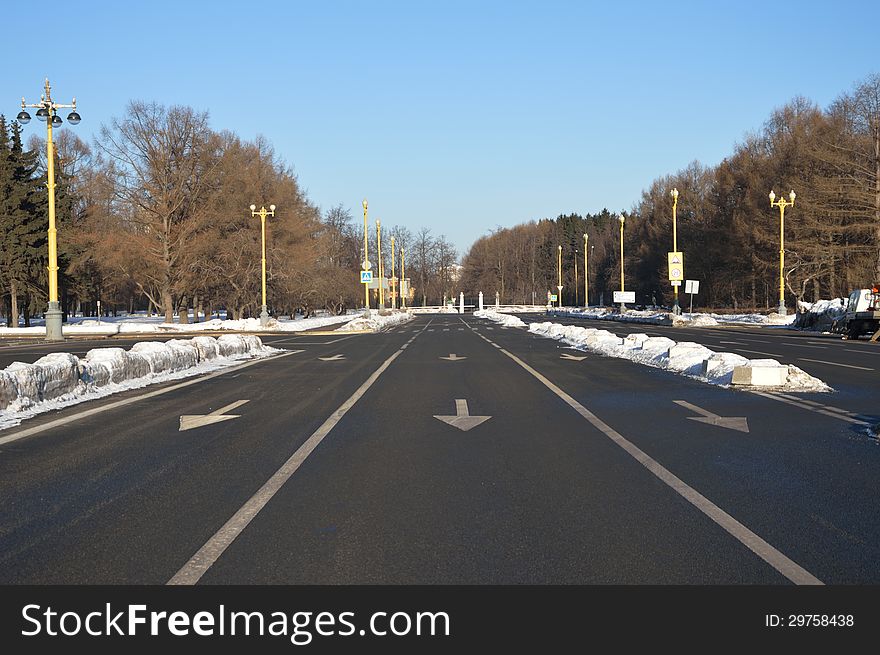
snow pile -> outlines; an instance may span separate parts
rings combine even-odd
[[[259,337],[251,335],[224,335],[218,338],[204,337],[188,340],[175,339],[165,342],[139,342],[127,351],[118,347],[92,349],[81,359],[70,353],[51,353],[31,364],[16,362],[0,371],[0,429],[15,425],[29,416],[130,389],[207,372],[231,365],[237,360],[254,357],[265,357],[281,351],[263,345]]]
[[[499,305],[497,306],[491,303],[484,303],[484,308],[490,310],[500,313],[539,313],[543,312],[547,309],[546,305]]]
[[[416,314],[423,314],[446,313],[459,314],[457,303],[456,305],[427,306],[425,307],[408,307],[406,311]]]
[[[789,325],[794,322],[796,317],[794,314],[786,315],[781,315],[775,312],[767,314],[722,314],[712,313],[707,315],[715,320],[720,324],[735,324],[758,325],[783,326]]]
[[[505,327],[514,327],[518,328],[527,327],[527,324],[517,317],[506,314],[501,314],[493,310],[485,309],[486,310],[474,312],[474,316],[480,318],[488,319],[500,324]]]
[[[718,320],[706,314],[698,313],[683,313],[680,315],[671,314],[672,324],[678,327],[707,327],[716,326],[719,324]]]
[[[829,331],[834,321],[845,314],[848,299],[838,298],[831,300],[821,300],[811,304],[802,302],[798,303],[798,312],[793,323],[794,327],[806,330]]]
[[[785,383],[776,388],[792,391],[831,391],[830,387],[822,381],[809,375],[795,366],[779,364],[773,360],[750,360],[732,353],[717,353],[700,344],[692,342],[676,342],[665,337],[650,337],[644,334],[634,334],[621,338],[606,330],[545,322],[530,324],[530,332],[562,341],[576,347],[609,357],[624,358],[642,364],[671,371],[715,385],[727,386],[732,383],[736,367],[771,366],[786,368]]]
[[[336,331],[369,331],[378,332],[389,327],[410,321],[414,318],[409,311],[399,310],[394,311],[390,310],[383,312],[379,312],[371,311],[369,319],[361,317],[352,320],[337,329]]]
[[[582,309],[573,308],[565,309],[551,309],[547,311],[547,316],[559,316],[588,319],[663,325],[673,325],[672,314],[666,312],[650,311],[627,310],[621,315],[617,309],[613,309],[598,307]]]

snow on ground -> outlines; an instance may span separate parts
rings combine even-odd
[[[370,311],[370,318],[359,317],[350,321],[336,330],[340,332],[368,330],[374,332],[378,332],[386,328],[412,320],[414,317],[409,311],[399,310],[386,310],[384,314],[374,311]]]
[[[487,319],[499,323],[503,326],[508,327],[527,327],[527,324],[517,317],[507,314],[502,314],[490,309],[484,309],[486,310],[473,312],[475,317]]]
[[[445,313],[458,314],[458,305],[453,306],[449,305],[443,306],[413,307],[408,307],[406,311],[416,314],[426,314]]]
[[[282,351],[263,345],[259,337],[252,335],[222,335],[217,338],[206,336],[189,339],[175,339],[165,342],[139,342],[127,351],[121,348],[102,348],[89,350],[83,359],[69,353],[51,353],[30,364],[16,362],[0,371],[0,429],[11,427],[34,415],[127,390],[176,379],[198,375],[232,365],[241,360],[268,356]]]
[[[542,336],[559,340],[582,350],[587,350],[604,356],[629,359],[634,362],[674,372],[708,383],[723,386],[731,385],[734,367],[787,367],[786,385],[773,388],[791,391],[832,391],[827,384],[792,365],[785,365],[773,360],[750,360],[737,354],[724,352],[718,353],[696,342],[677,342],[665,337],[651,337],[645,334],[632,334],[622,338],[606,330],[546,322],[528,324],[529,331]],[[500,323],[512,317],[500,315],[494,312],[478,312],[474,315]]]
[[[213,331],[262,332],[293,332],[316,329],[322,327],[346,322],[352,319],[352,312],[346,315],[332,316],[321,316],[304,319],[280,319],[270,318],[267,328],[262,327],[258,318],[235,320],[214,319],[195,323],[165,323],[161,317],[149,317],[145,314],[103,318],[99,321],[94,318],[73,318],[69,323],[62,326],[63,335],[109,335],[135,333],[159,333],[178,332],[185,333]],[[40,336],[45,334],[45,326],[39,326],[11,328],[0,327],[0,336]]]
[[[794,315],[782,317],[777,314],[764,315],[758,314],[709,314],[697,312],[691,313],[685,312],[677,316],[671,312],[651,310],[626,310],[622,315],[617,308],[598,307],[585,309],[573,308],[551,309],[546,313],[550,316],[564,316],[578,318],[661,325],[671,325],[681,327],[709,327],[721,324],[784,325],[791,323],[796,319]]]
[[[739,324],[773,326],[788,326],[792,325],[796,318],[796,314],[781,315],[775,312],[767,314],[722,314],[712,313],[703,315],[713,319],[719,324]]]

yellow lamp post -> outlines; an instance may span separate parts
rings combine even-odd
[[[402,247],[401,250],[401,308],[406,310],[406,293],[408,293],[408,288],[404,294],[403,285],[405,278],[405,251]]]
[[[563,288],[561,270],[561,261],[562,247],[560,244],[558,247],[558,286],[557,284],[558,292],[557,307],[561,309],[562,301],[562,290]]]
[[[673,199],[673,206],[672,210],[673,218],[673,252],[678,252],[677,243],[677,202],[679,194],[677,188],[673,188],[671,195]],[[673,286],[674,300],[673,309],[673,313],[677,315],[681,314],[681,310],[679,304],[679,286]]]
[[[624,263],[624,230],[625,218],[622,213],[619,215],[620,231],[620,285],[621,293],[625,292]],[[621,297],[620,310],[621,315],[625,312],[625,304]]]
[[[789,195],[789,202],[782,197],[777,201],[775,201],[776,196],[772,189],[769,194],[770,204],[771,207],[778,207],[780,211],[780,248],[779,252],[780,262],[779,285],[779,306],[777,311],[781,315],[786,315],[787,311],[785,306],[784,293],[784,213],[786,208],[794,206],[796,195],[792,189]]]
[[[588,236],[585,232],[584,237],[584,266],[585,288],[585,307],[589,308],[589,297],[588,293],[589,283],[588,252]]]
[[[267,327],[268,323],[268,319],[266,291],[266,249],[265,226],[265,220],[268,215],[274,217],[275,205],[271,204],[268,212],[263,205],[258,212],[255,205],[251,204],[250,209],[253,217],[259,217],[261,221],[261,240],[262,246],[261,269],[261,277],[262,285],[260,322],[262,327]]]
[[[395,271],[395,238],[392,234],[391,239],[391,253],[392,257],[391,261],[392,265],[391,290],[391,305],[392,309],[396,309],[396,288],[397,290]]]
[[[365,198],[362,203],[364,220],[364,258],[362,264],[362,270],[366,271],[371,269],[371,264],[368,258],[368,226],[367,221],[368,203]],[[368,318],[370,314],[369,289],[369,285],[364,282],[365,300],[365,314]]]
[[[61,108],[72,108],[66,120],[74,126],[82,120],[76,109],[76,99],[73,98],[72,104],[59,104],[52,101],[50,84],[48,78],[45,81],[44,92],[39,103],[27,104],[23,96],[21,103],[21,111],[17,116],[18,123],[27,124],[31,119],[25,108],[37,108],[36,117],[47,124],[47,177],[48,199],[48,260],[49,294],[47,311],[45,313],[46,337],[48,341],[63,341],[62,326],[62,313],[58,300],[58,275],[55,209],[55,186],[53,128],[60,127],[63,121],[56,111]]]
[[[578,263],[579,251],[576,247],[575,251],[574,264],[574,274],[575,278],[574,283],[576,297],[575,300],[575,307],[579,306],[579,293],[578,270]]]
[[[378,281],[377,285],[378,289],[378,300],[380,309],[384,309],[383,269],[382,267],[381,244],[381,232],[379,219],[376,220],[377,240],[377,269]]]

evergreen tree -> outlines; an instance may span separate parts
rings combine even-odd
[[[42,198],[45,185],[36,174],[38,166],[38,156],[34,151],[24,151],[21,139],[21,129],[17,122],[7,124],[4,117],[0,116],[0,194],[0,284],[9,298],[7,324],[17,325],[18,305],[19,299],[25,300],[25,322],[29,320],[28,306],[31,300],[44,292],[46,276],[46,235],[47,225],[46,204]]]

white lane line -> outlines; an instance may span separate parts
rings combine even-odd
[[[801,361],[806,361],[848,368],[855,369],[870,371],[874,371],[876,369],[871,368],[853,365],[844,364],[840,363],[821,360],[812,359],[804,358],[797,358]]]
[[[827,349],[827,345],[818,346],[814,345],[809,345],[801,343],[782,342],[781,346],[782,345],[797,347],[816,349]]]
[[[744,345],[748,345],[748,344],[740,342],[734,341],[719,341],[720,344],[735,345],[740,345],[740,346]]]
[[[850,423],[870,427],[873,425],[865,420],[859,420],[843,414],[838,410],[830,408],[826,409],[817,407],[812,407],[803,403],[803,401],[790,399],[779,394],[756,391],[753,390],[749,392],[763,397],[814,412]]]
[[[327,341],[311,342],[304,342],[298,340],[304,337],[313,336],[305,333],[298,337],[294,337],[278,340],[266,341],[267,345],[281,344],[285,344],[289,343],[299,345],[330,345],[351,338],[356,335],[348,335]]]
[[[782,358],[784,356],[779,354],[771,353],[760,351],[756,351],[738,348],[731,349],[737,352],[743,352],[770,356],[778,358]]]
[[[275,356],[250,361],[240,365],[224,369],[174,385],[150,392],[131,398],[114,402],[68,416],[37,426],[16,432],[4,437],[0,437],[0,445],[38,434],[57,427],[61,427],[78,420],[97,414],[124,406],[149,398],[161,395],[223,375],[264,362],[277,360],[277,359],[299,353],[304,351],[298,350],[285,352]]]
[[[526,370],[577,412],[668,486],[793,583],[801,585],[823,585],[821,581],[759,536],[684,482],[608,425],[545,377],[516,356],[501,348],[502,352]]]
[[[391,364],[418,335],[417,333],[382,363],[358,389],[335,411],[324,422],[234,515],[213,535],[167,583],[169,585],[195,585],[305,461],[312,452]]]
[[[844,348],[843,351],[861,354],[865,354],[880,355],[880,351],[874,351],[867,349],[861,350],[863,349],[856,349]]]

